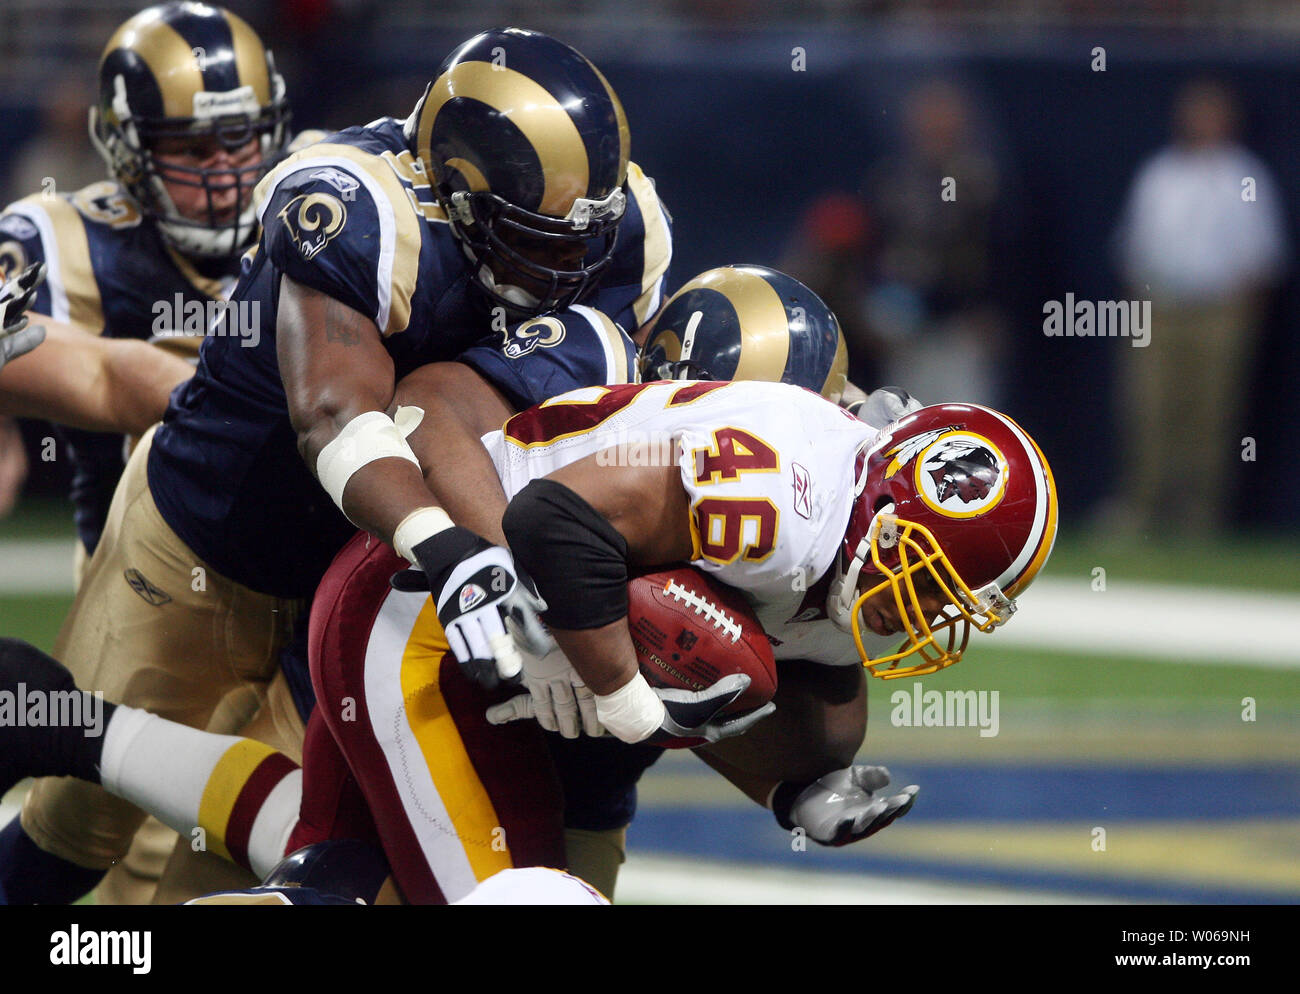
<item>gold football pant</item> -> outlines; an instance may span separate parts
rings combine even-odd
[[[278,669],[278,656],[302,607],[302,602],[263,595],[225,578],[202,562],[161,518],[149,490],[146,470],[152,430],[134,451],[116,491],[101,540],[56,643],[54,655],[66,664],[83,690],[102,692],[107,699],[151,711],[195,728],[207,728],[219,703],[232,690],[249,686],[262,696]],[[145,814],[94,785],[69,778],[40,779],[28,794],[22,810],[22,827],[42,850],[86,868],[106,869],[124,856]],[[288,693],[277,694],[263,707],[276,713],[253,719],[269,744],[295,757],[301,749],[302,726]]]

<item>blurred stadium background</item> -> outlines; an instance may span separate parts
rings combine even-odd
[[[749,261],[792,268],[828,297],[853,339],[855,379],[872,386],[928,327],[915,308],[987,331],[969,351],[941,352],[958,381],[965,375],[1036,435],[1055,469],[1064,508],[1057,553],[1010,626],[924,688],[999,692],[999,734],[983,738],[975,728],[898,728],[890,722],[893,685],[874,680],[866,756],[923,789],[911,816],[876,839],[844,850],[795,851],[787,834],[690,756],[670,755],[645,777],[621,899],[652,902],[1057,901],[1288,902],[1300,901],[1300,468],[1293,438],[1300,413],[1300,111],[1300,7],[1289,0],[923,0],[811,0],[765,4],[746,0],[382,3],[365,0],[231,1],[276,52],[299,127],[338,127],[407,112],[447,51],[481,27],[510,23],[552,32],[596,61],[623,99],[633,131],[633,156],[655,180],[675,219],[674,286],[711,265]],[[1254,443],[1222,483],[1209,526],[1191,527],[1178,509],[1138,523],[1119,515],[1134,417],[1118,386],[1136,352],[1124,338],[1051,338],[1043,333],[1043,303],[1058,299],[1129,300],[1116,237],[1135,172],[1170,140],[1176,95],[1202,77],[1222,83],[1235,99],[1241,141],[1272,175],[1289,250],[1265,286],[1248,382],[1231,432]],[[86,166],[85,113],[98,51],[115,26],[145,3],[0,0],[0,195],[5,203],[40,188],[45,175],[67,190]],[[30,475],[19,504],[0,525],[0,631],[49,647],[70,599],[72,533],[65,466],[40,458],[48,425],[25,423]],[[957,188],[965,226],[938,247],[905,224],[926,140],[946,137],[987,182]],[[909,282],[908,251],[929,251],[957,276],[943,293]],[[1176,466],[1178,490],[1198,490],[1200,466]]]

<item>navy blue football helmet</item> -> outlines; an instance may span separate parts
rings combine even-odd
[[[579,302],[609,263],[627,202],[626,179],[630,139],[623,107],[603,75],[577,51],[544,34],[513,28],[485,31],[459,46],[446,60],[407,121],[405,131],[412,153],[422,161],[454,233],[488,296],[515,316],[528,316]],[[538,259],[558,251],[563,268]]]
[[[274,867],[260,885],[261,889],[280,890],[304,889],[341,899],[343,903],[373,904],[391,872],[383,852],[374,844],[357,840],[330,840],[309,845],[290,854]]]
[[[99,98],[90,113],[90,139],[114,176],[175,248],[188,256],[225,257],[241,254],[255,242],[260,228],[251,195],[256,184],[284,153],[290,116],[283,79],[276,70],[272,55],[246,21],[221,8],[193,2],[173,2],[147,8],[123,23],[106,44],[98,68]],[[166,165],[168,182],[201,189],[205,193],[206,217],[182,216],[166,190],[154,148],[163,139],[184,145],[213,139],[230,154],[257,142],[257,156],[246,164],[222,169]],[[214,206],[213,193],[233,187],[237,189],[239,209],[220,211]]]
[[[797,280],[769,268],[753,265],[737,265],[712,269],[689,281],[670,299],[653,322],[642,354],[642,379],[762,380],[800,385],[838,403],[847,382],[848,350],[836,317],[814,292]]]

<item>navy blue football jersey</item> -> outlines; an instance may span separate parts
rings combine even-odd
[[[11,274],[36,261],[45,261],[48,273],[32,308],[59,321],[72,321],[107,337],[147,339],[156,334],[183,333],[202,336],[211,304],[230,295],[238,273],[238,259],[220,260],[199,270],[194,263],[172,249],[117,183],[104,181],[67,195],[35,194],[10,205],[0,217],[0,271]],[[79,538],[90,553],[97,545],[118,478],[124,467],[124,443],[121,435],[60,428],[74,469],[72,495]],[[193,338],[195,353],[200,339]]]
[[[180,538],[217,571],[255,590],[281,597],[308,597],[333,556],[354,531],[299,456],[277,363],[275,325],[281,277],[287,276],[371,317],[380,331],[399,379],[422,364],[463,357],[520,404],[539,396],[529,381],[592,385],[635,376],[628,338],[618,327],[637,328],[660,304],[671,253],[670,223],[650,180],[629,163],[629,200],[614,258],[586,304],[604,318],[582,313],[559,317],[563,332],[536,321],[498,330],[421,165],[407,149],[400,121],[384,119],[336,134],[290,157],[263,180],[256,194],[263,230],[220,327],[203,342],[196,375],[177,392],[150,451],[149,482],[160,512]]]

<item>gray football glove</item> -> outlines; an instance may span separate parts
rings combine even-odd
[[[28,327],[28,319],[25,313],[35,299],[36,292],[45,275],[45,263],[40,262],[30,265],[21,273],[0,285],[0,369],[9,361],[34,349],[45,339],[44,326]]]
[[[924,406],[921,402],[900,387],[884,386],[872,391],[856,408],[850,405],[847,409],[861,420],[874,427],[881,428]]]
[[[878,832],[910,811],[919,787],[911,784],[890,797],[875,794],[889,783],[890,775],[884,766],[855,765],[828,774],[808,785],[782,783],[773,795],[773,810],[779,823],[787,829],[802,828],[810,838],[822,845],[839,847],[864,839]]]
[[[606,733],[597,716],[594,695],[557,647],[540,657],[525,649],[523,653],[522,683],[528,692],[487,708],[486,716],[490,724],[501,724],[522,719],[535,718],[543,728],[571,739],[582,735],[601,736]]]

